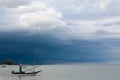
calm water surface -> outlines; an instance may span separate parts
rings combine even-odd
[[[120,80],[120,65],[118,64],[65,64],[63,65],[41,65],[35,69],[38,70],[43,70],[43,71],[35,76],[27,76],[29,75],[25,76],[15,75],[11,74],[12,69],[13,70],[18,71],[18,66],[8,66],[5,68],[1,68],[0,66],[0,80]],[[30,65],[29,67],[31,67]]]

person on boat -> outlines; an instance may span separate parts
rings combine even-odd
[[[11,73],[14,73],[14,71],[13,69]]]
[[[24,74],[26,72],[22,71],[22,64],[20,64],[19,67],[19,73],[23,73]]]

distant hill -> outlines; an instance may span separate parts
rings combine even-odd
[[[1,66],[2,64],[5,65],[15,65],[16,63],[14,61],[10,60],[2,60],[4,61],[0,61]]]

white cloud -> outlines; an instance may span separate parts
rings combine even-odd
[[[119,25],[120,26],[119,24],[115,24],[105,25],[106,24],[118,22],[120,22],[120,17],[107,17],[109,18],[105,18],[94,20],[82,20],[84,19],[80,20],[73,20],[68,23],[72,23],[72,21],[74,25],[69,28],[68,29],[69,34],[71,32],[70,36],[71,35],[75,37],[74,38],[76,37],[78,39],[84,38],[87,39],[97,39],[112,38],[116,38],[120,37],[120,29]]]
[[[55,34],[59,34],[59,31],[58,29],[62,29],[60,31],[61,35],[64,34],[69,34],[64,37],[66,37],[68,36],[75,39],[86,38],[86,39],[89,38],[93,39],[98,38],[108,38],[119,37],[120,30],[119,26],[120,25],[116,23],[120,23],[120,18],[118,14],[120,13],[119,10],[120,7],[118,6],[119,2],[118,0],[75,0],[48,0],[50,1],[46,0],[42,1],[43,0],[24,0],[22,3],[22,0],[0,0],[1,8],[4,9],[4,11],[6,14],[1,13],[2,11],[0,13],[4,16],[2,16],[2,21],[0,21],[0,30],[4,30],[11,29],[9,30],[18,29],[28,29],[33,30],[40,29],[37,31],[44,30],[58,30],[58,32]],[[66,24],[67,22],[71,24],[69,25]],[[6,25],[2,25],[3,23],[8,24]],[[112,35],[112,34],[116,34],[117,35]],[[3,6],[6,8],[2,8]],[[114,4],[118,3],[117,4],[117,5]],[[112,10],[113,8],[113,12]]]
[[[34,1],[34,2],[29,3],[31,4],[22,5],[16,6],[18,7],[7,8],[7,11],[9,11],[9,16],[12,16],[13,23],[12,23],[8,26],[11,27],[11,25],[18,26],[22,28],[29,29],[41,29],[39,30],[43,29],[46,30],[53,29],[57,27],[65,26],[66,25],[64,21],[60,20],[62,19],[62,13],[58,11],[53,7],[51,7],[42,2],[38,1]],[[16,23],[18,24],[15,24]]]
[[[112,0],[99,0],[97,1],[97,0],[92,3],[91,2],[89,3],[92,8],[95,9],[97,10],[95,11],[99,10],[103,11],[107,10],[108,6],[109,8],[110,3],[112,3]]]
[[[61,0],[53,1],[56,3],[52,4],[57,8],[61,10],[65,16],[66,18],[66,16],[72,19],[73,18],[79,19],[80,18],[84,18],[88,19],[93,18],[97,18],[95,19],[99,18],[111,16],[118,15],[120,12],[118,9],[120,8],[118,5],[119,5],[120,1],[116,0],[68,0],[70,1],[64,0],[65,1]],[[65,4],[62,3],[64,2]]]
[[[71,6],[71,10],[75,12],[75,13],[79,13],[83,10],[84,6],[82,5],[78,5],[72,4]]]
[[[99,5],[101,10],[106,10],[108,6],[108,4],[109,4],[111,0],[103,0]]]

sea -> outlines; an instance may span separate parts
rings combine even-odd
[[[38,66],[34,69],[37,71],[37,70],[41,70],[43,71],[34,76],[32,75],[19,75],[11,74],[12,69],[13,70],[18,71],[18,65],[6,65],[6,67],[0,67],[0,80],[120,80],[120,64],[90,64],[87,63],[83,64],[62,64],[46,65],[35,65]],[[29,65],[24,65],[28,68],[30,68],[33,66]]]

